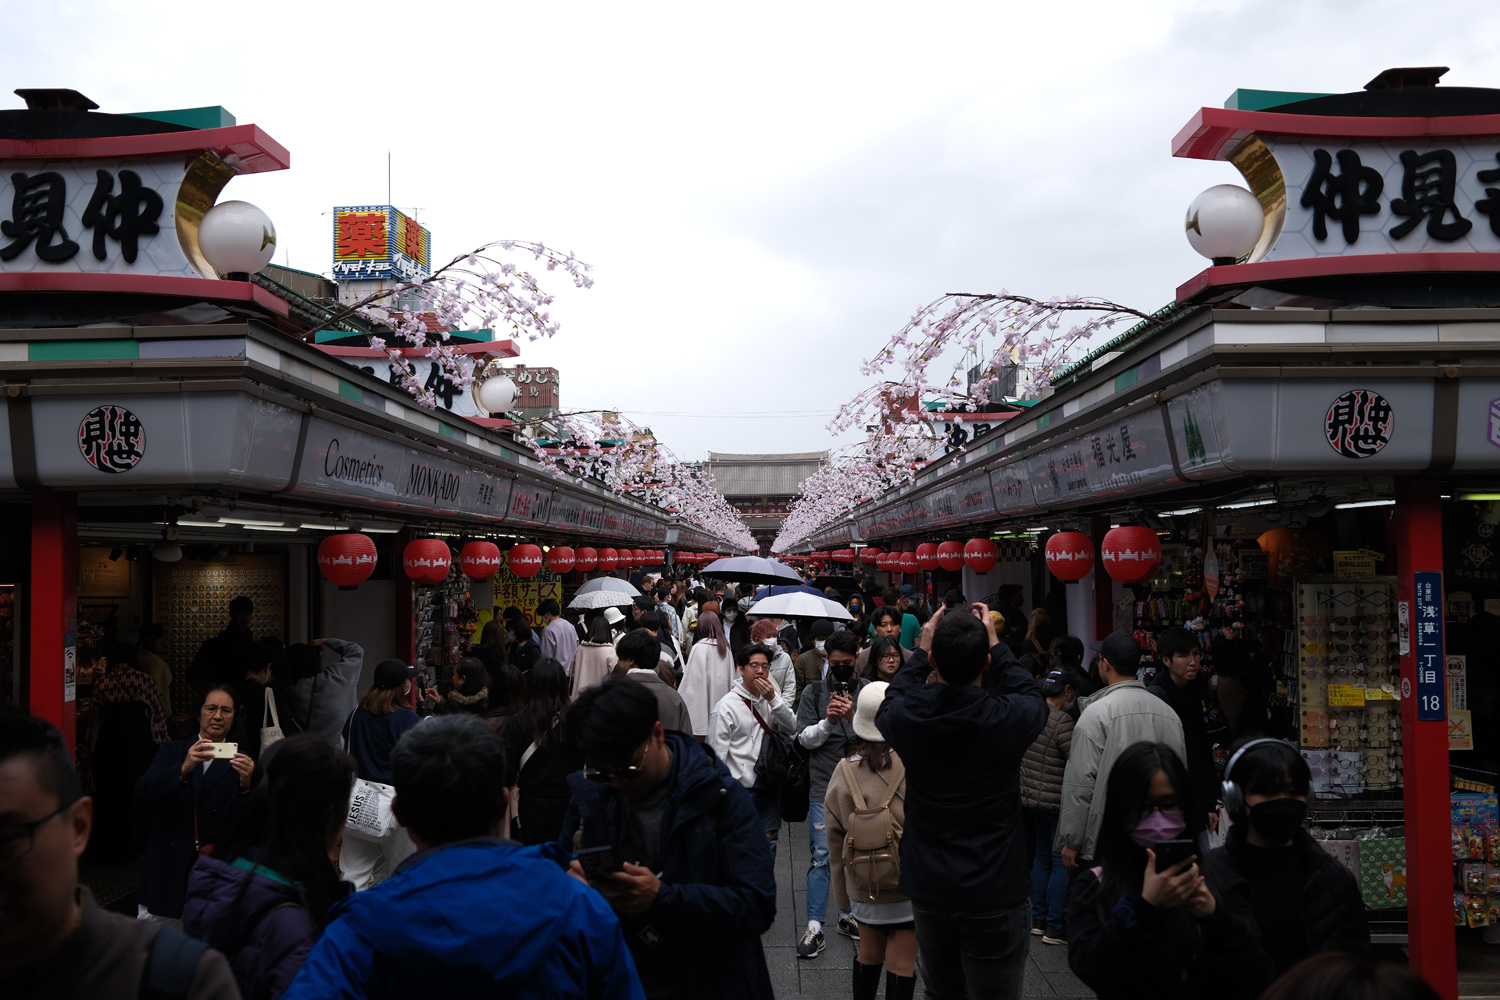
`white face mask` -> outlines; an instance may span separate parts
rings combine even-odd
[[[725,613],[725,619],[729,621],[733,621],[737,616],[737,612],[730,611]]]
[[[825,652],[825,640],[819,639],[815,641],[815,648],[820,654]]]

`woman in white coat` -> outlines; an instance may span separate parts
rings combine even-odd
[[[570,665],[570,696],[575,699],[584,690],[600,683],[613,672],[618,661],[615,651],[615,640],[608,620],[603,616],[593,618],[589,628],[589,638],[580,644]]]
[[[688,709],[693,728],[693,734],[701,743],[708,734],[709,719],[715,706],[731,688],[735,677],[734,664],[728,641],[718,615],[712,611],[705,611],[698,616],[694,641],[679,692]]]

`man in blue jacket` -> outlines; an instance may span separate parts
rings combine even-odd
[[[619,913],[647,998],[771,1000],[773,991],[759,938],[774,921],[776,889],[770,847],[749,793],[704,744],[660,725],[657,699],[642,686],[618,677],[581,693],[568,713],[567,728],[587,765],[569,778],[574,794],[563,826],[562,849],[583,852],[570,865],[575,877],[588,880]]]
[[[907,777],[905,828],[900,847],[900,888],[912,901],[926,995],[936,1000],[1020,997],[1030,936],[1030,877],[1019,804],[1019,770],[1024,753],[1045,725],[1050,710],[1036,682],[997,637],[987,607],[979,603],[971,614],[963,609],[939,609],[921,630],[919,646],[895,677],[876,716],[876,725],[902,759]],[[982,687],[986,669],[1002,673],[998,684]]]
[[[644,997],[616,917],[598,895],[565,874],[552,845],[526,848],[496,835],[506,814],[507,794],[501,779],[506,770],[503,745],[490,727],[474,715],[433,718],[403,735],[391,758],[396,797],[392,808],[418,848],[389,879],[366,891],[344,898],[329,911],[328,926],[284,996],[288,1000],[326,1000],[333,997],[556,998],[640,999]]]

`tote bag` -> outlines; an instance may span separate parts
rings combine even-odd
[[[352,790],[345,831],[367,840],[379,840],[394,832],[398,824],[391,807],[395,796],[395,788],[391,785],[356,777]],[[352,728],[352,720],[355,713],[351,713],[346,729]],[[349,750],[347,737],[343,740],[344,750]]]
[[[260,731],[260,752],[264,753],[267,748],[284,738],[284,734],[279,724],[279,717],[274,692],[269,686],[265,691],[265,706]]]

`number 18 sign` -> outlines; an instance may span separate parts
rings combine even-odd
[[[1419,721],[1447,721],[1446,678],[1443,650],[1443,601],[1441,572],[1415,572],[1414,577],[1414,592],[1412,634],[1415,656],[1418,717]]]

